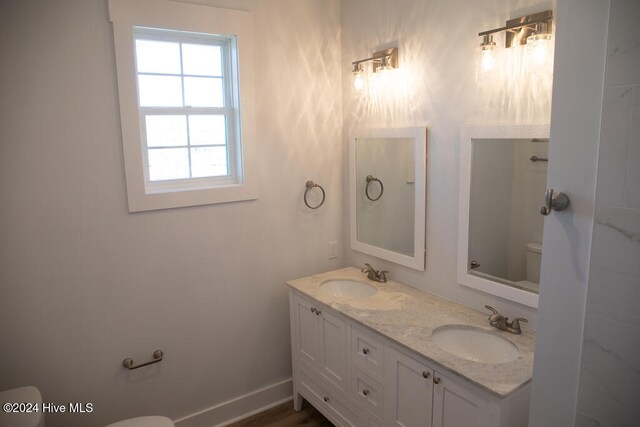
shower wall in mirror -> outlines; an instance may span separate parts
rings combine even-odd
[[[465,128],[461,145],[461,175],[458,271],[458,278],[460,283],[531,306],[537,306],[537,297],[539,286],[544,218],[539,212],[546,186],[548,157],[548,125],[521,126]]]
[[[539,263],[532,265],[533,256],[529,256],[529,271],[527,271],[527,252],[540,253],[543,231],[543,216],[538,213],[541,197],[546,187],[548,139],[474,139],[472,143],[470,213],[469,258],[472,264],[470,274],[488,275],[512,285],[537,292],[539,280]]]
[[[420,270],[424,270],[425,189],[426,143],[426,128],[399,128],[397,129],[372,129],[356,131],[351,139],[350,162],[351,245],[353,249]]]

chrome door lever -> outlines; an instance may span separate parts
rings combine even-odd
[[[554,193],[554,189],[547,189],[545,193],[545,205],[540,207],[540,213],[545,216],[550,214],[552,210],[559,211],[565,210],[568,206],[570,202],[568,196],[561,192]]]

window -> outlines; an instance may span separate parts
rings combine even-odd
[[[171,189],[192,187],[196,181],[198,186],[238,183],[242,172],[236,162],[236,155],[238,107],[234,103],[237,80],[231,65],[231,48],[235,38],[135,27],[134,31],[140,126],[144,151],[145,187],[147,193]]]
[[[250,15],[245,12],[160,0],[110,0],[109,4],[114,33],[129,211],[138,211],[254,199],[257,195],[254,179],[253,117],[251,69],[252,41]]]

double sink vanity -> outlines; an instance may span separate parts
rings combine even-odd
[[[305,398],[337,426],[474,427],[527,427],[535,335],[519,326],[525,319],[509,320],[488,305],[486,314],[394,281],[367,265],[364,269],[347,268],[287,282],[290,290],[294,407],[299,410]],[[457,279],[457,285],[537,309],[544,223],[537,206],[546,186],[549,129],[547,125],[465,127],[461,130]],[[351,250],[424,272],[429,251],[426,236],[427,128],[355,129],[349,141],[349,215]]]
[[[528,424],[528,405],[533,362],[534,334],[525,330],[518,334],[500,331],[488,323],[489,314],[484,314],[392,280],[382,283],[370,279],[359,269],[351,267],[287,282],[290,288],[290,307],[292,344],[294,407],[299,411],[303,397],[337,426],[519,427]]]

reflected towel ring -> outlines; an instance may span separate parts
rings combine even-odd
[[[384,187],[382,181],[377,178],[372,176],[373,175],[369,175],[366,177],[367,185],[366,183],[365,193],[367,198],[372,201],[376,201],[380,199],[383,194],[384,191]],[[379,183],[380,187],[380,191],[379,195],[375,198],[372,198],[369,194],[369,187],[371,182],[374,182],[372,181],[376,181]]]
[[[323,204],[325,200],[325,191],[322,186],[313,182],[314,181],[307,181],[306,184],[306,189],[304,195],[304,202],[307,207],[311,209],[316,209],[323,205]],[[317,187],[321,190],[322,194],[322,199],[318,205],[314,207],[310,206],[307,200],[307,195],[310,189],[315,188],[313,187]]]

